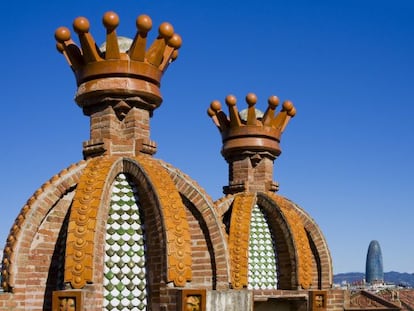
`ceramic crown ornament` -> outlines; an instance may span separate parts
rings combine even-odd
[[[139,16],[136,20],[137,32],[128,50],[120,46],[120,37],[116,33],[116,29],[119,24],[119,16],[113,12],[106,12],[103,17],[103,23],[106,30],[106,37],[105,50],[99,48],[90,32],[90,25],[88,19],[81,17],[76,18],[73,23],[73,27],[79,38],[80,47],[72,40],[70,30],[65,27],[58,28],[55,33],[58,51],[63,53],[75,74],[78,88],[76,98],[77,103],[82,107],[95,104],[97,100],[106,96],[131,97],[136,96],[147,102],[147,109],[152,111],[160,105],[162,101],[160,90],[160,84],[162,76],[169,64],[177,58],[179,49],[182,43],[181,37],[175,33],[172,25],[166,22],[159,25],[158,36],[147,50],[147,35],[152,27],[152,19],[146,15]]]
[[[237,101],[235,96],[229,94],[225,99],[229,112],[228,118],[222,110],[221,103],[216,100],[212,102],[207,112],[220,131],[223,143],[222,152],[223,156],[227,159],[243,151],[265,151],[275,157],[279,156],[281,152],[279,144],[281,136],[290,119],[296,115],[296,110],[291,101],[284,101],[281,109],[279,113],[275,114],[276,109],[279,104],[279,99],[275,95],[268,98],[268,108],[262,116],[257,113],[259,112],[255,107],[257,100],[256,94],[250,93],[246,96],[247,107],[247,116],[243,119],[236,106]]]

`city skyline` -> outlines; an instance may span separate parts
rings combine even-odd
[[[227,164],[220,154],[221,138],[206,112],[211,101],[217,99],[223,103],[227,94],[235,94],[240,108],[246,105],[244,99],[247,93],[254,92],[258,97],[257,109],[265,110],[269,95],[276,95],[282,100],[292,100],[298,111],[281,139],[282,154],[275,162],[274,179],[281,184],[278,194],[288,197],[307,211],[319,225],[327,240],[333,259],[334,273],[364,271],[367,246],[372,239],[381,242],[385,270],[414,273],[413,254],[409,232],[412,216],[414,165],[411,159],[413,148],[414,91],[412,86],[414,67],[414,22],[411,17],[414,12],[414,5],[410,1],[380,2],[339,1],[334,3],[294,1],[288,4],[271,1],[257,3],[229,1],[227,7],[217,1],[190,3],[183,1],[89,1],[85,3],[77,0],[70,3],[27,3],[23,9],[18,2],[1,4],[6,17],[1,21],[8,49],[2,49],[2,70],[3,118],[0,128],[3,134],[4,150],[0,168],[2,172],[0,238],[0,248],[4,247],[7,236],[15,218],[30,196],[46,181],[62,169],[82,159],[82,142],[89,139],[88,120],[73,100],[75,90],[73,74],[55,48],[54,30],[61,25],[70,27],[74,18],[80,15],[88,16],[95,35],[103,41],[102,14],[110,9],[120,14],[121,22],[118,34],[131,37],[136,31],[131,27],[137,15],[145,13],[151,16],[156,25],[169,20],[184,40],[176,63],[164,78],[161,88],[164,101],[151,120],[152,139],[158,143],[158,152],[155,156],[173,164],[196,180],[202,181],[201,185],[215,200],[222,195],[222,186],[227,185]],[[206,164],[197,166],[195,157]],[[183,142],[176,137],[187,137]]]

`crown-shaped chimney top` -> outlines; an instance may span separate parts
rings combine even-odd
[[[117,97],[139,97],[147,104],[145,108],[151,111],[159,106],[162,101],[160,90],[160,83],[162,75],[170,63],[177,58],[182,41],[180,36],[174,32],[172,25],[168,23],[162,23],[159,28],[159,35],[147,50],[147,35],[152,27],[152,22],[150,17],[146,15],[139,16],[136,20],[137,32],[129,49],[125,52],[119,45],[119,39],[116,33],[116,29],[119,24],[119,16],[113,12],[106,12],[103,17],[103,23],[106,29],[106,51],[101,51],[89,31],[90,29],[89,21],[83,17],[76,18],[73,23],[73,27],[79,38],[80,46],[79,48],[71,38],[71,34],[68,28],[62,26],[56,30],[55,37],[57,41],[57,49],[64,54],[75,74],[78,88],[75,101],[85,110],[86,106],[93,105],[106,96]]]
[[[280,155],[281,151],[279,144],[281,136],[290,119],[296,114],[296,110],[290,101],[285,101],[279,113],[275,114],[276,109],[279,104],[279,100],[275,95],[268,98],[268,107],[264,114],[255,108],[257,101],[256,94],[250,93],[246,97],[246,101],[248,106],[246,114],[245,111],[239,113],[236,104],[237,101],[234,95],[228,95],[225,100],[229,111],[229,117],[221,110],[221,103],[216,100],[212,102],[208,110],[208,114],[216,125],[221,133],[223,145],[221,152],[223,156],[229,164],[229,185],[224,187],[224,193],[235,193],[245,191],[255,192],[256,191],[277,191],[278,187],[277,183],[273,182],[273,162],[276,157]]]
[[[275,113],[276,108],[279,104],[279,98],[275,96],[268,97],[268,107],[263,116],[258,115],[258,111],[255,107],[257,100],[256,94],[250,93],[246,96],[247,107],[247,117],[244,119],[238,111],[236,104],[236,97],[232,95],[228,95],[225,100],[229,110],[229,118],[221,109],[221,103],[216,100],[212,102],[208,110],[208,114],[213,120],[219,129],[222,136],[223,145],[222,154],[226,159],[234,153],[245,151],[267,151],[276,157],[282,152],[279,145],[281,136],[291,117],[296,114],[296,110],[291,101],[285,101],[280,112],[276,116]]]

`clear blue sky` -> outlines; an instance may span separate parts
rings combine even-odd
[[[275,163],[275,178],[280,184],[280,194],[289,197],[309,212],[324,232],[332,254],[335,273],[357,271],[364,272],[366,254],[370,240],[377,239],[382,247],[385,271],[414,272],[414,244],[412,240],[412,225],[414,221],[414,138],[414,1],[377,1],[359,0],[315,1],[235,1],[78,0],[74,1],[3,1],[1,5],[2,46],[0,50],[1,80],[1,124],[2,142],[0,168],[0,249],[4,244],[9,230],[20,209],[35,190],[57,172],[82,158],[82,142],[89,138],[89,120],[74,103],[75,83],[74,77],[64,58],[55,49],[54,30],[63,25],[70,27],[74,18],[80,15],[87,16],[91,23],[91,31],[98,42],[104,41],[104,29],[101,21],[104,11],[113,10],[119,14],[121,21],[117,34],[132,37],[135,33],[135,17],[144,13],[151,15],[155,26],[169,20],[184,39],[178,60],[165,73],[162,85],[164,103],[155,113],[151,122],[153,139],[158,143],[157,157],[171,163],[192,177],[215,199],[220,198],[222,186],[227,184],[227,165],[220,155],[221,143],[219,133],[205,113],[209,103],[215,99],[223,100],[230,93],[237,95],[239,108],[245,108],[244,96],[251,91],[259,97],[258,108],[265,109],[267,96],[274,95],[294,101],[298,113],[289,125],[282,138],[282,155]]]

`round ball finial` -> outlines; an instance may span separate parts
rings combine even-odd
[[[273,95],[268,98],[268,104],[271,109],[275,109],[279,104],[279,99],[278,97]]]
[[[168,45],[176,49],[178,49],[180,48],[182,44],[182,40],[181,36],[175,33],[174,33],[170,39],[169,38]]]
[[[71,36],[70,30],[66,27],[59,27],[55,32],[55,38],[58,42],[62,43],[68,40],[70,40]]]
[[[79,17],[75,19],[73,23],[73,27],[76,33],[80,34],[89,32],[90,26],[88,19],[84,17]]]
[[[173,26],[169,23],[167,22],[163,22],[159,27],[159,35],[164,38],[166,39],[170,39],[173,35],[174,34],[174,30]]]
[[[225,100],[227,105],[230,106],[235,106],[237,102],[237,100],[235,96],[233,95],[228,95]]]
[[[107,30],[111,31],[115,29],[119,24],[119,17],[115,12],[109,11],[110,12],[106,12],[103,17],[103,23]]]
[[[295,107],[291,107],[293,108],[287,112],[290,117],[294,117],[296,114],[296,108]]]
[[[147,15],[140,15],[136,20],[136,25],[139,31],[145,33],[149,32],[151,30],[152,26],[152,22],[151,18]]]
[[[293,103],[291,101],[287,100],[285,101],[284,101],[283,105],[283,109],[289,112],[290,111],[293,109]]]
[[[214,112],[222,110],[221,109],[221,103],[217,100],[215,100],[211,102],[210,107]]]
[[[256,104],[257,102],[257,96],[253,93],[248,93],[246,97],[246,101],[249,107],[250,107]]]

